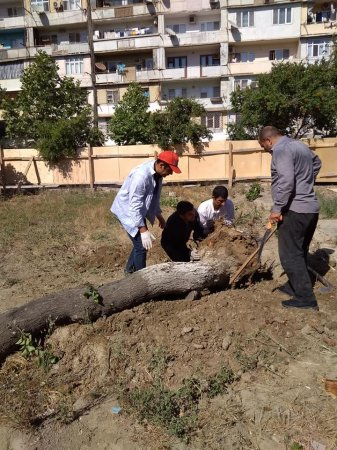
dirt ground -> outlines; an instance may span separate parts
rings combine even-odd
[[[18,353],[8,358],[0,371],[0,450],[7,450],[146,450],[256,449],[263,450],[337,450],[337,398],[325,391],[323,379],[337,379],[337,312],[336,291],[321,294],[319,282],[315,286],[320,312],[288,310],[282,308],[281,301],[287,297],[272,290],[285,281],[277,257],[277,240],[274,236],[267,245],[264,257],[265,266],[273,265],[273,279],[261,279],[243,288],[204,294],[200,300],[192,301],[180,299],[151,302],[94,323],[69,325],[55,330],[48,339],[49,350],[61,359],[46,372],[36,365],[35,359],[27,360]],[[113,194],[109,192],[95,193],[92,198],[82,192],[74,199],[67,194],[46,193],[31,197],[12,199],[0,206],[2,249],[0,307],[2,311],[59,289],[89,282],[97,285],[123,276],[123,268],[130,242],[107,212]],[[200,394],[193,410],[193,424],[186,439],[171,436],[166,427],[141,416],[126,394],[157,385],[176,392],[187,380],[200,383]],[[236,205],[237,229],[262,235],[268,214],[269,187],[265,186],[261,198],[249,204],[243,196],[249,185],[237,185],[232,195]],[[337,286],[334,251],[336,240],[337,220],[331,219],[328,228],[322,218],[317,235],[321,238],[313,242],[311,264]],[[207,197],[211,187],[189,188],[165,188],[164,202],[165,216],[172,210],[177,199],[192,199],[196,204]],[[235,374],[231,384],[211,398],[205,388],[225,367]],[[149,259],[150,265],[166,259],[157,240]],[[337,194],[322,188],[321,192],[337,203]],[[178,416],[184,418],[189,412],[181,408]],[[121,414],[114,414],[112,407],[122,407]],[[21,208],[19,216],[12,213]],[[153,230],[159,236],[159,228]]]

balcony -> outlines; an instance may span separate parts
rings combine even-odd
[[[155,48],[159,47],[160,43],[160,38],[158,34],[154,34],[150,35],[141,35],[133,37],[117,37],[109,39],[103,39],[95,40],[94,45],[94,52],[107,52],[116,51],[133,50]]]
[[[123,18],[136,16],[149,15],[151,12],[151,6],[147,6],[145,3],[126,5],[128,6],[120,6],[120,2],[119,5],[114,7],[115,6],[100,8],[98,8],[92,12],[92,16],[93,20],[101,20],[99,21],[106,20],[116,18]]]
[[[210,66],[206,67],[196,66],[189,66],[184,68],[173,68],[165,69],[160,72],[162,72],[161,79],[164,80],[173,80],[188,79],[211,78],[218,78],[225,74],[225,66]]]
[[[159,80],[161,79],[161,71],[156,69],[152,69],[154,70],[147,70],[137,71],[136,74],[136,81],[139,82],[147,82]]]
[[[112,84],[127,83],[125,74],[113,73],[99,73],[101,74],[96,74],[96,83],[99,84]]]
[[[267,60],[263,61],[236,63],[229,63],[229,73],[233,75],[252,75],[270,72],[272,65],[273,61]]]
[[[9,60],[13,60],[18,59],[27,58],[28,54],[28,49],[24,48],[15,48],[11,49],[0,49],[0,61]]]
[[[211,44],[217,44],[227,41],[227,33],[223,30],[219,30],[215,31],[200,31],[183,33],[170,36],[167,34],[163,36],[164,46],[167,47],[174,47],[179,45],[179,47],[183,46],[187,46]]]
[[[188,11],[192,13],[194,12],[198,12],[206,10],[217,9],[219,5],[225,8],[225,0],[220,0],[215,4],[209,0],[193,0],[193,3],[189,0],[185,0],[173,1],[167,3],[170,6],[166,6],[166,3],[167,2],[163,2],[165,9],[172,13],[179,13]]]
[[[61,44],[53,44],[41,46],[37,46],[29,49],[30,56],[36,56],[38,51],[43,51],[52,56],[57,56],[83,54],[89,54],[89,47],[88,43],[63,43]]]
[[[310,23],[302,24],[301,27],[301,36],[315,36],[331,34],[335,34],[337,31],[337,21],[327,21],[329,22],[314,23]]]
[[[86,15],[83,10],[72,10],[60,12],[53,12],[45,11],[39,12],[33,11],[32,14],[27,14],[26,17],[27,26],[35,28],[39,27],[58,26],[63,27],[67,25],[70,25],[82,23],[86,23],[87,19]]]
[[[12,17],[0,18],[0,30],[5,29],[17,29],[24,28],[25,26],[24,16],[19,16],[17,17]]]

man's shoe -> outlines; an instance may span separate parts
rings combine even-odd
[[[295,293],[291,287],[288,282],[276,288],[275,291],[277,291],[284,294],[291,296],[294,296]]]
[[[309,309],[313,309],[317,311],[319,310],[319,308],[317,302],[304,302],[299,300],[293,299],[289,299],[291,300],[282,301],[282,306],[286,308],[292,308]]]

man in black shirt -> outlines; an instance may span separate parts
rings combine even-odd
[[[161,243],[163,248],[172,261],[179,262],[190,262],[191,251],[186,245],[191,236],[193,230],[193,240],[203,239],[205,237],[200,222],[198,214],[192,203],[186,201],[182,201],[177,204],[176,211],[168,219],[162,234]]]

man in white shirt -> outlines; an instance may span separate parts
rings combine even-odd
[[[133,169],[125,180],[121,188],[117,194],[111,208],[112,213],[116,215],[121,224],[126,231],[133,244],[133,248],[128,260],[125,272],[128,274],[142,269],[146,267],[146,255],[148,250],[152,248],[152,243],[155,238],[148,229],[146,219],[153,225],[156,218],[159,220],[159,226],[163,229],[166,223],[161,213],[160,204],[160,197],[162,186],[162,179],[174,172],[179,173],[181,172],[178,166],[179,159],[175,152],[169,151],[164,151],[159,154],[156,161],[147,162]]]
[[[214,224],[216,220],[223,220],[227,226],[233,226],[234,222],[235,215],[235,211],[233,202],[228,198],[228,189],[224,186],[216,186],[212,193],[212,198],[200,204],[198,211],[200,217],[200,221],[203,228],[206,236],[214,230]]]

